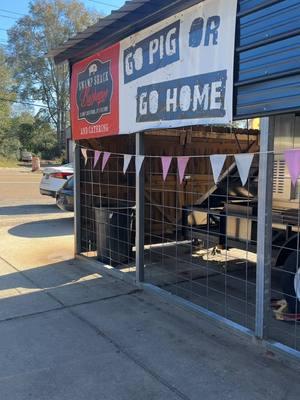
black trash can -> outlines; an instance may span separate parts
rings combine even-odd
[[[133,229],[135,214],[135,207],[123,206],[119,204],[114,206],[110,205],[106,207],[95,208],[97,247],[97,256],[98,260],[105,264],[115,266],[128,263],[133,254],[134,238]]]

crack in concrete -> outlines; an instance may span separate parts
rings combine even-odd
[[[100,329],[93,323],[76,312],[75,308],[82,305],[87,305],[126,296],[130,296],[142,291],[143,290],[137,288],[125,293],[94,300],[78,303],[79,304],[65,305],[64,303],[51,293],[37,285],[35,281],[30,278],[22,271],[0,256],[1,259],[17,272],[21,274],[22,276],[41,290],[39,293],[44,292],[53,300],[57,302],[60,306],[58,307],[43,311],[15,317],[8,318],[0,321],[0,324],[3,323],[37,316],[52,312],[67,310],[72,315],[86,325],[109,343],[115,347],[115,349],[121,353],[136,365],[142,369],[153,378],[181,399],[186,400],[192,400],[173,385],[163,378],[153,370],[131,353],[124,347]]]
[[[180,398],[184,400],[192,400],[182,392],[173,385],[159,375],[144,363],[128,351],[121,345],[91,322],[71,309],[69,311],[73,316],[77,318],[82,322],[89,326],[92,330],[115,347],[117,351],[118,351],[124,355],[156,380],[161,384],[166,387]]]
[[[128,296],[136,294],[137,290],[133,290],[128,292],[116,295],[106,297],[99,299],[90,300],[78,303],[71,304],[67,305],[65,305],[53,296],[56,301],[62,304],[62,305],[50,309],[37,312],[31,313],[26,314],[13,317],[6,318],[4,319],[0,319],[0,324],[3,323],[11,321],[33,317],[57,311],[61,311],[66,310],[83,305],[85,305],[94,304],[99,302],[111,300],[116,298]],[[26,294],[21,294],[21,296],[26,296]],[[1,298],[0,301],[1,303]]]

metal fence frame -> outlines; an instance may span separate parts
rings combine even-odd
[[[260,195],[258,199],[257,249],[256,305],[255,322],[255,330],[253,331],[243,326],[180,297],[170,293],[152,284],[144,282],[144,216],[145,200],[144,196],[145,178],[144,168],[142,167],[136,179],[136,273],[134,283],[142,289],[156,293],[163,296],[171,302],[213,320],[217,323],[241,333],[255,338],[261,343],[298,360],[300,359],[300,352],[281,343],[269,340],[268,331],[268,320],[271,291],[272,226],[272,193],[269,189],[273,179],[272,171],[274,156],[274,133],[275,117],[264,117],[261,123],[260,148],[261,155],[259,162],[259,180],[258,187]],[[75,150],[75,197],[74,201],[75,207],[75,257],[81,257],[80,216],[80,146],[76,145]],[[135,134],[136,144],[136,155],[144,155],[144,134],[140,132]],[[99,268],[103,268],[110,273],[125,280],[133,280],[124,277],[125,273],[113,270],[97,264]]]
[[[274,148],[274,118],[270,117],[262,119],[261,124],[260,149],[261,153],[259,163],[259,174],[258,191],[260,195],[258,197],[258,213],[257,236],[257,264],[256,268],[257,272],[256,279],[256,314],[255,335],[260,339],[266,338],[268,324],[267,321],[268,310],[271,298],[270,292],[271,286],[271,271],[272,249],[272,190],[267,190],[272,187],[273,177],[273,159],[274,157],[272,152]]]

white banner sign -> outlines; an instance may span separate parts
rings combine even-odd
[[[234,50],[237,0],[204,0],[198,4],[160,22],[73,65],[72,70],[71,97],[72,132],[75,140],[137,132],[149,129],[176,127],[205,124],[226,124],[232,121]]]
[[[154,128],[174,127],[198,124],[223,124],[230,123],[232,119],[233,75],[235,33],[237,0],[206,0],[196,5],[120,42],[120,133],[129,133]]]

